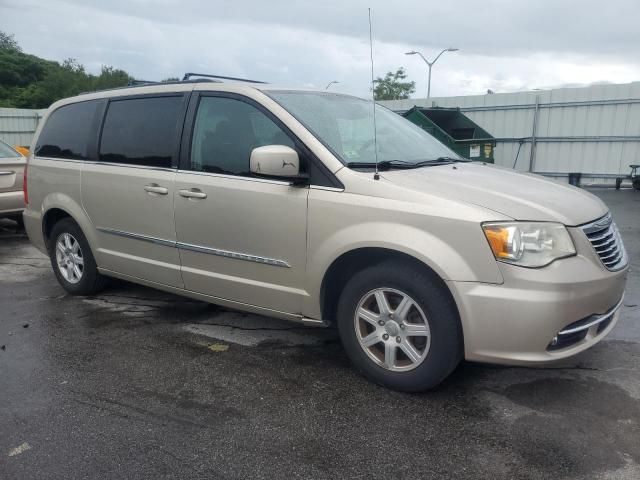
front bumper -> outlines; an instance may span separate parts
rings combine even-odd
[[[619,308],[624,292],[628,266],[617,272],[610,272],[605,269],[591,250],[584,250],[584,254],[560,260],[540,269],[530,269],[499,263],[505,282],[499,285],[470,282],[448,282],[458,306],[463,327],[466,360],[522,365],[540,364],[572,356],[592,346],[606,336],[616,324],[620,314]]]

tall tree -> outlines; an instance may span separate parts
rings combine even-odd
[[[399,67],[395,73],[390,71],[386,74],[384,78],[379,77],[374,80],[374,96],[375,100],[390,100],[407,99],[411,94],[415,92],[415,81],[404,81],[407,77],[404,67]]]
[[[21,51],[20,47],[15,39],[13,34],[8,34],[4,32],[0,31],[0,49],[6,50],[10,50]]]

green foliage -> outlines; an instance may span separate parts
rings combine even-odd
[[[0,32],[0,107],[31,108],[45,108],[57,100],[85,92],[125,86],[133,79],[124,71],[108,66],[103,66],[99,75],[88,74],[83,66],[72,58],[66,59],[61,64],[54,61],[49,61],[22,52],[20,48],[11,35]]]
[[[374,96],[375,100],[390,100],[407,99],[411,94],[415,92],[415,81],[405,82],[404,81],[407,77],[404,67],[400,67],[395,73],[388,71],[384,78],[378,77],[374,82]]]
[[[7,34],[1,31],[0,32],[0,49],[4,49],[22,51],[15,39],[13,34]]]

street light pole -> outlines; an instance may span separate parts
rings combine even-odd
[[[341,83],[338,81],[334,81],[336,80],[329,82],[326,87],[325,90],[328,90],[331,85],[334,84]]]
[[[419,55],[428,66],[428,88],[427,99],[431,98],[430,97],[430,93],[431,75],[432,67],[440,57],[440,56],[446,52],[454,52],[460,50],[457,48],[451,47],[444,49],[437,55],[433,61],[430,61],[425,58],[423,54],[417,51],[412,51],[404,53],[407,55]]]

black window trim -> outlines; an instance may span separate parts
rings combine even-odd
[[[93,162],[105,165],[112,165],[122,167],[141,168],[143,169],[156,170],[174,171],[178,169],[181,151],[183,127],[185,123],[185,117],[187,114],[189,102],[192,92],[188,91],[186,92],[161,92],[110,97],[104,99],[104,105],[99,117],[99,123],[96,128],[97,135],[95,141],[94,159]],[[182,97],[182,103],[179,111],[174,134],[174,145],[170,167],[160,167],[154,166],[101,161],[99,154],[104,126],[109,107],[112,102],[150,98],[163,98],[166,97]]]
[[[183,131],[180,152],[179,170],[191,173],[203,173],[191,170],[191,149],[197,111],[201,98],[208,97],[215,97],[239,100],[256,108],[279,127],[283,132],[293,140],[295,145],[304,156],[305,160],[309,162],[309,171],[310,177],[308,186],[313,187],[333,188],[343,190],[344,186],[326,166],[297,135],[293,132],[272,112],[268,108],[251,98],[235,92],[213,91],[193,91],[187,109]],[[239,175],[221,175],[241,179],[252,179],[252,177],[246,177]],[[274,177],[273,182],[291,184],[294,182],[282,182]],[[314,179],[312,164],[316,168],[317,172]]]

